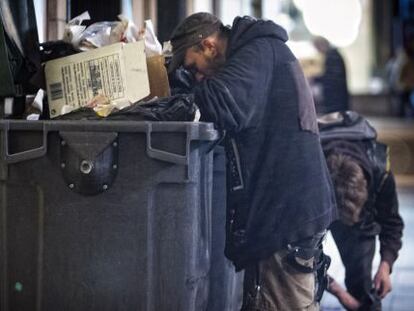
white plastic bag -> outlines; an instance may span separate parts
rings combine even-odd
[[[145,45],[145,50],[147,58],[153,56],[162,55],[162,47],[156,35],[155,34],[153,25],[151,20],[146,20],[144,23],[145,31],[144,35]]]
[[[81,14],[71,19],[65,27],[63,38],[63,40],[67,42],[72,44],[75,48],[78,48],[79,43],[81,35],[86,28],[86,26],[81,25],[84,20],[90,20],[90,16],[87,10]]]
[[[79,49],[84,50],[88,50],[112,44],[123,41],[123,35],[127,25],[126,26],[125,22],[119,21],[109,22],[105,21],[103,22],[98,22],[91,25],[84,30],[80,36],[79,45]]]
[[[139,40],[142,40],[142,34],[136,25],[131,21],[122,15],[118,15],[119,20],[125,24],[126,28],[123,34],[123,41],[128,43],[133,42],[135,42]]]

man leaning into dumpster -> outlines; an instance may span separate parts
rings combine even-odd
[[[173,32],[171,39],[173,54],[169,70],[174,70],[181,65],[193,74],[198,82],[194,89],[195,102],[200,109],[203,121],[214,122],[219,129],[225,132],[225,144],[227,159],[227,218],[226,255],[234,264],[237,270],[245,269],[243,304],[242,310],[319,310],[318,300],[324,275],[315,273],[326,269],[326,261],[321,249],[321,241],[329,224],[336,218],[336,209],[332,187],[320,143],[314,106],[310,91],[299,64],[285,43],[288,38],[285,30],[271,21],[257,20],[250,17],[236,17],[231,28],[224,26],[218,18],[208,13],[196,13],[186,18]]]

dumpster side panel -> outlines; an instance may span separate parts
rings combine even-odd
[[[118,155],[114,182],[103,191],[94,195],[85,195],[76,191],[76,185],[71,186],[63,176],[69,165],[62,165],[62,135],[57,131],[50,131],[47,136],[47,152],[45,156],[16,163],[1,162],[2,174],[0,181],[1,225],[0,245],[3,251],[1,255],[1,310],[40,310],[44,311],[67,310],[117,310],[178,311],[205,310],[207,303],[211,240],[209,231],[211,195],[212,153],[206,154],[207,142],[188,141],[185,128],[178,133],[158,133],[154,136],[153,147],[183,154],[188,147],[188,166],[155,159],[148,155],[148,132],[119,132],[115,145]],[[30,144],[23,136],[18,138],[21,149]],[[74,144],[66,147],[76,153],[78,146]],[[80,131],[82,127],[74,126],[73,131]],[[89,156],[82,150],[80,157]],[[6,149],[2,140],[2,149]]]
[[[236,311],[240,310],[242,302],[243,283],[244,271],[236,273],[234,266],[224,255],[225,241],[226,205],[226,177],[225,152],[223,147],[216,147],[214,154],[213,185],[212,208],[212,248],[209,293],[208,307],[207,311]]]

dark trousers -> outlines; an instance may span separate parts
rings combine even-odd
[[[381,310],[381,303],[379,298],[372,289],[373,285],[372,278],[372,263],[375,251],[375,235],[366,234],[357,227],[346,226],[338,221],[331,225],[331,232],[339,251],[343,263],[345,268],[345,284],[348,292],[361,302],[363,305],[360,310]]]

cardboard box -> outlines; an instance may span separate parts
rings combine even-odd
[[[53,118],[84,106],[96,95],[106,95],[117,108],[121,109],[146,97],[150,94],[150,90],[144,45],[144,41],[125,44],[120,43],[50,61],[46,63],[45,70],[50,116]]]
[[[162,54],[157,56],[154,56],[147,58],[147,63],[148,73],[150,88],[150,96],[147,98],[152,98],[156,96],[159,97],[165,97],[170,96],[170,90],[167,71],[165,65],[165,58]]]

